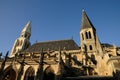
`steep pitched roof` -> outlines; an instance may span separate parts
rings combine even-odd
[[[88,17],[85,11],[83,9],[82,14],[82,19],[81,26],[81,30],[87,28],[93,28],[95,31],[95,29],[92,23]]]
[[[38,52],[42,50],[42,49],[46,51],[49,50],[57,50],[58,52],[59,49],[64,50],[62,49],[69,50],[78,50],[79,49],[78,45],[73,41],[75,40],[70,39],[68,40],[63,40],[53,41],[43,42],[39,42],[32,45],[32,46],[25,50],[25,52]]]

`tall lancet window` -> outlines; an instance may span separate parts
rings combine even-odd
[[[88,34],[89,33],[85,32],[86,39],[88,39]]]
[[[90,40],[91,38],[91,32],[90,31],[88,32],[89,38]]]

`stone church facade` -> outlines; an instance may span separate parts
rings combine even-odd
[[[92,23],[88,17],[85,11],[83,9],[82,14],[82,18],[80,32],[80,41],[81,45],[79,46],[77,45],[73,39],[64,40],[60,40],[43,42],[37,42],[32,45],[30,44],[31,28],[31,22],[28,22],[22,31],[19,38],[16,39],[9,57],[8,54],[10,52],[7,52],[5,58],[1,58],[0,61],[0,80],[64,80],[62,79],[74,80],[71,78],[78,78],[75,80],[78,80],[82,75],[82,78],[89,77],[87,78],[99,76],[100,77],[119,77],[120,65],[120,48],[110,44],[104,44],[100,43],[100,41],[96,33],[96,30]]]

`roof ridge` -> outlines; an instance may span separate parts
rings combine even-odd
[[[52,42],[56,42],[63,41],[74,40],[72,39],[62,39],[60,40],[52,40],[44,41],[36,42],[39,43],[43,43]],[[35,43],[35,44],[36,44],[36,43]]]
[[[73,39],[66,39],[62,40],[55,40],[42,42],[38,42],[33,44],[27,49],[25,50],[29,52],[30,50],[30,52],[34,52],[39,51],[43,48],[45,50],[49,50],[47,49],[54,50],[59,50],[60,47],[63,51],[63,49],[70,50],[78,50],[79,48],[79,47]]]

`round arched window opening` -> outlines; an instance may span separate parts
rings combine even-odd
[[[10,66],[9,68],[8,66],[7,70],[6,68],[3,74],[3,76],[1,80],[16,80],[16,73],[14,69]]]
[[[90,45],[89,48],[91,50],[93,50],[92,45]]]

